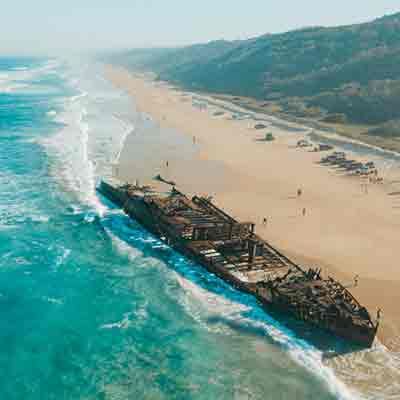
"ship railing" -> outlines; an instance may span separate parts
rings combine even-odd
[[[221,209],[214,205],[211,201],[207,199],[202,197],[194,196],[192,199],[193,203],[203,208],[205,208],[211,211],[211,212],[220,216],[225,220],[226,220],[232,223],[238,223],[238,221],[237,221],[228,214]]]
[[[357,300],[351,293],[348,289],[347,289],[339,282],[335,280],[331,277],[328,277],[328,280],[336,285],[341,288],[346,297],[354,304],[355,304],[360,311],[360,309],[364,309],[366,310]],[[375,325],[371,318],[367,310],[365,321],[366,320],[368,320],[369,324],[377,329],[379,325],[379,320]]]

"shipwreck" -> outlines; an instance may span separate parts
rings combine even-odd
[[[365,347],[371,346],[377,333],[379,321],[373,322],[367,309],[358,302],[344,285],[330,277],[324,278],[320,270],[311,268],[306,269],[298,265],[256,234],[254,222],[239,222],[218,207],[208,198],[195,196],[190,198],[174,188],[166,193],[154,193],[146,187],[102,180],[98,188],[99,192],[124,210],[127,215],[136,220],[145,228],[176,250],[240,290],[254,296],[265,309],[286,314],[352,342]]]

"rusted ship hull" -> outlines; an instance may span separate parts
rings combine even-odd
[[[262,242],[262,246],[269,251],[262,254],[266,261],[263,267],[264,277],[251,280],[243,277],[239,271],[243,262],[237,262],[233,263],[224,248],[227,242],[230,246],[233,239],[237,240],[239,246],[247,246],[245,252],[253,252],[254,259],[245,261],[250,268],[245,269],[246,273],[253,272],[257,257],[257,250],[253,248],[239,236],[234,239],[231,227],[230,237],[225,242],[218,240],[211,241],[207,238],[195,238],[197,229],[201,225],[193,223],[189,238],[185,231],[177,229],[164,215],[160,214],[160,208],[155,206],[151,195],[147,201],[145,196],[136,194],[129,191],[103,181],[98,188],[99,192],[124,210],[126,214],[137,221],[145,228],[179,252],[238,289],[255,297],[267,311],[275,311],[286,314],[345,339],[366,347],[371,347],[377,332],[378,324],[373,324],[366,310],[357,303],[345,289],[334,281],[324,281],[318,277],[308,276],[311,272],[306,272],[289,260],[266,242]],[[349,301],[350,307],[359,308],[355,317],[345,312],[331,311],[326,307],[321,310],[309,304],[307,291],[317,290],[322,285],[325,291],[330,285],[335,288],[340,287],[340,292],[344,300]],[[293,287],[280,286],[288,277],[294,280]],[[238,223],[225,214],[231,226]],[[215,208],[209,212],[224,213]],[[215,207],[210,203],[204,203],[206,207]],[[305,294],[302,301],[300,294],[302,290]],[[255,236],[249,229],[250,238]],[[300,285],[297,292],[295,284]],[[218,226],[223,229],[223,222]],[[275,270],[282,271],[275,274]]]
[[[165,240],[168,245],[191,260],[201,265],[209,271],[215,274],[235,287],[248,293],[255,294],[255,289],[250,288],[238,279],[214,266],[213,264],[205,262],[199,258],[198,254],[192,251],[182,244],[180,238],[170,233],[161,230],[153,213],[146,207],[141,199],[129,198],[121,195],[111,186],[103,181],[98,188],[99,192],[124,210],[127,215],[138,222],[147,230],[159,238]]]
[[[362,327],[355,327],[352,325],[348,325],[345,320],[339,322],[335,325],[329,323],[323,324],[320,319],[314,319],[306,313],[299,312],[298,308],[288,308],[286,304],[281,305],[271,300],[270,294],[261,296],[257,295],[256,296],[258,300],[266,311],[274,310],[276,312],[285,314],[295,318],[313,326],[318,329],[323,330],[343,339],[354,343],[362,347],[371,347],[375,339],[377,331],[376,327],[369,327],[365,329]]]

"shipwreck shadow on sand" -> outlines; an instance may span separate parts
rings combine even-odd
[[[222,324],[237,332],[260,338],[284,349],[292,346],[305,347],[309,344],[322,353],[323,358],[332,358],[359,351],[365,348],[345,341],[319,329],[308,325],[291,317],[269,309],[265,310],[253,296],[242,292],[234,288],[215,275],[175,251],[143,228],[139,224],[122,213],[118,213],[114,211],[104,216],[101,221],[102,226],[112,232],[118,239],[142,252],[144,258],[157,258],[182,277],[204,290],[230,301],[247,307],[240,314],[240,318],[233,320],[220,314],[209,315],[207,322],[211,324]],[[277,330],[287,337],[287,341],[278,341],[268,333],[265,325]],[[109,205],[109,201],[104,201],[104,205]],[[248,319],[256,324],[249,324]]]

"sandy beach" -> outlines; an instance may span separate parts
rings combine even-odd
[[[186,192],[212,195],[217,204],[241,220],[254,220],[260,235],[301,264],[322,267],[326,273],[351,284],[355,275],[359,275],[359,284],[352,293],[374,313],[382,307],[383,317],[379,335],[382,342],[390,348],[400,348],[400,314],[398,310],[400,287],[400,265],[397,257],[400,227],[400,196],[389,194],[396,192],[396,180],[400,175],[395,168],[385,171],[384,184],[368,184],[366,189],[360,178],[345,176],[336,170],[319,164],[322,153],[296,148],[295,144],[307,131],[292,129],[285,124],[274,123],[263,130],[254,129],[257,122],[254,118],[232,118],[233,113],[224,109],[223,104],[206,103],[204,96],[199,99],[162,83],[157,83],[115,67],[107,67],[107,76],[117,86],[132,94],[137,109],[148,114],[156,123],[174,136],[173,142],[162,135],[161,130],[149,136],[136,131],[126,141],[117,170],[118,176],[124,180],[151,183],[151,178],[158,174],[176,182],[178,188]],[[266,131],[274,134],[275,140],[271,142],[261,141]],[[302,189],[302,196],[297,196],[297,189]],[[267,225],[261,222],[267,217]]]

